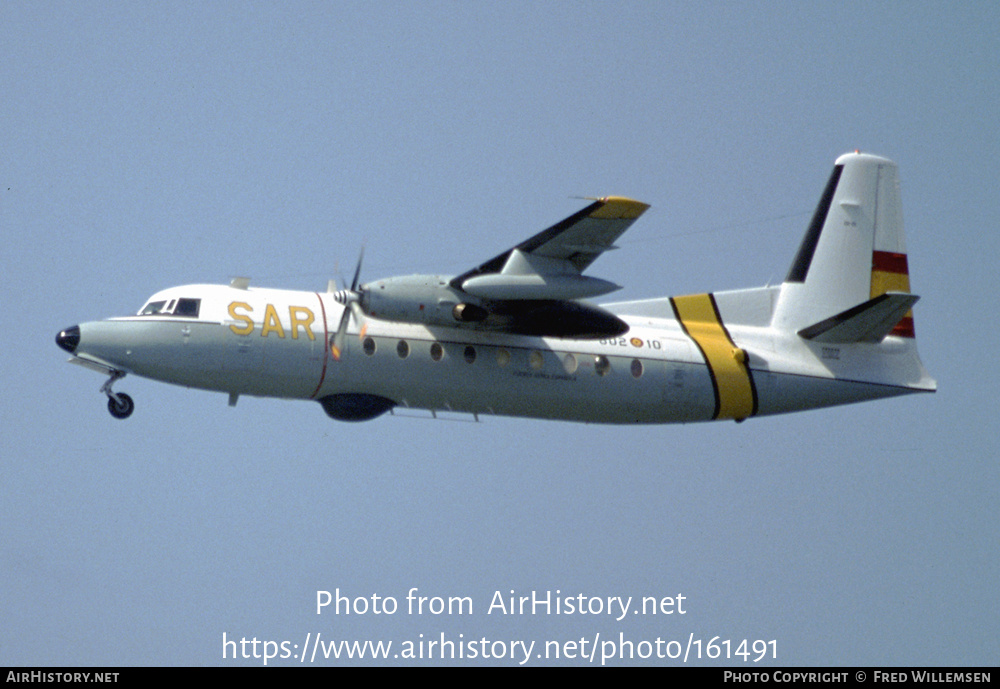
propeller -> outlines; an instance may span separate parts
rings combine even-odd
[[[363,298],[363,293],[360,289],[359,282],[360,273],[364,255],[364,247],[362,247],[350,287],[339,290],[334,294],[334,299],[345,306],[343,314],[334,337],[331,352],[335,360],[340,360],[343,349],[344,336],[352,313],[357,321],[361,322],[363,313],[361,302]],[[364,325],[359,333],[359,339],[363,339],[368,326]]]

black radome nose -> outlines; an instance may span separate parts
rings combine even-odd
[[[56,338],[56,343],[62,348],[70,353],[74,353],[80,341],[80,327],[75,325],[60,332]]]

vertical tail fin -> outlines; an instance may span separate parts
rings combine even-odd
[[[850,310],[872,299],[888,293],[909,293],[910,288],[904,236],[897,166],[890,160],[869,154],[851,153],[838,158],[805,236],[782,287],[773,322],[777,326],[797,331]],[[908,312],[893,328],[891,334],[910,338],[914,336],[912,312]]]

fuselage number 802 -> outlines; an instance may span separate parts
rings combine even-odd
[[[620,338],[601,339],[598,344],[605,345],[626,347],[631,346],[636,348],[640,348],[644,347],[655,350],[660,350],[662,346],[660,341],[654,339],[650,340],[646,340],[636,337],[629,338],[625,337],[618,337]]]

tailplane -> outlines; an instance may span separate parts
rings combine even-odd
[[[798,335],[806,339],[819,342],[848,344],[861,342],[872,343],[881,342],[887,335],[896,333],[899,329],[899,324],[919,297],[915,295],[892,292],[874,297],[870,300],[853,308],[798,331]]]

